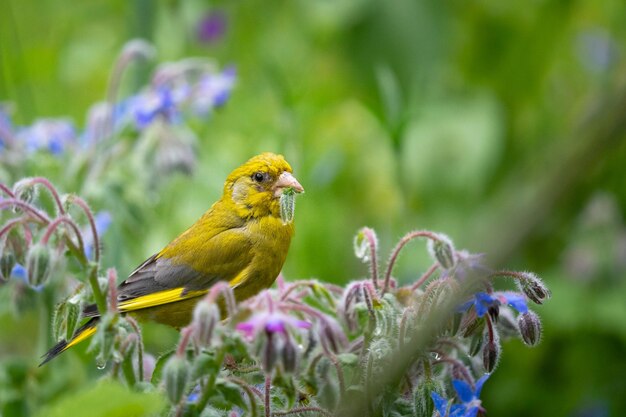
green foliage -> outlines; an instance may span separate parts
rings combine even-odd
[[[86,417],[152,417],[161,415],[166,403],[162,395],[155,393],[138,393],[132,391],[118,382],[104,379],[89,387],[84,387],[81,391],[62,398],[54,404],[43,409],[37,416],[44,417],[61,417],[65,416]]]
[[[485,400],[492,415],[547,416],[596,410],[613,415],[625,414],[626,405],[619,391],[626,322],[623,247],[626,214],[624,115],[623,96],[626,52],[625,5],[621,0],[544,1],[536,3],[491,1],[295,1],[272,5],[259,0],[207,4],[200,0],[173,2],[94,1],[77,3],[9,0],[0,16],[0,101],[11,102],[15,124],[28,125],[37,117],[70,115],[78,126],[85,124],[87,106],[105,97],[114,58],[127,39],[140,35],[156,44],[159,62],[190,56],[207,56],[236,64],[241,78],[231,103],[212,118],[190,123],[197,136],[198,164],[192,177],[177,175],[147,191],[128,178],[151,176],[136,170],[153,165],[154,160],[140,156],[110,172],[109,181],[81,189],[77,181],[86,170],[79,157],[67,164],[46,153],[21,162],[16,177],[8,164],[0,163],[0,182],[12,183],[19,176],[46,175],[67,190],[88,197],[95,210],[113,210],[116,220],[104,238],[103,266],[118,266],[121,277],[187,227],[220,194],[223,176],[241,161],[263,149],[285,152],[308,194],[298,201],[297,231],[284,272],[288,279],[316,277],[340,284],[363,273],[358,261],[351,254],[350,238],[363,223],[380,230],[383,252],[402,232],[419,226],[448,232],[460,246],[490,254],[494,265],[522,266],[541,272],[557,296],[540,310],[547,336],[536,350],[524,349],[521,344],[503,342],[504,353]],[[11,285],[0,288],[0,356],[22,363],[31,379],[51,378],[69,391],[100,374],[82,346],[49,369],[33,370],[45,346],[32,342],[48,331],[44,319],[60,298]],[[224,39],[210,45],[195,39],[197,20],[211,9],[225,12],[229,23]],[[427,262],[418,246],[407,248],[393,272],[401,284],[416,280],[414,262]],[[131,94],[146,82],[152,64],[137,62],[123,79],[120,96]],[[152,327],[144,332],[152,353],[170,350],[176,337],[173,331]],[[62,394],[54,392],[31,400],[44,404]],[[119,148],[120,154],[136,152],[128,141]],[[44,311],[31,311],[34,306],[46,306]]]

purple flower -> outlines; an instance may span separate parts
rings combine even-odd
[[[254,339],[261,332],[286,334],[289,327],[307,329],[311,327],[311,323],[297,319],[291,316],[277,312],[263,312],[253,315],[250,320],[237,324],[236,329],[243,333],[246,338],[250,340]]]
[[[99,238],[103,237],[102,236],[110,226],[112,222],[112,218],[109,212],[105,211],[97,213],[94,219],[96,228]],[[85,255],[88,259],[92,259],[93,255],[94,241],[93,235],[90,229],[86,228],[81,232],[84,237],[84,247]]]
[[[197,36],[199,41],[203,43],[212,43],[217,41],[222,38],[227,28],[227,22],[225,14],[219,11],[215,11],[207,14],[203,19],[199,21],[197,28]]]
[[[450,417],[475,417],[482,408],[481,405],[480,395],[482,387],[490,374],[486,374],[476,381],[474,390],[466,381],[456,379],[452,381],[453,387],[457,393],[457,397],[461,400],[461,404],[452,404],[448,412],[449,401],[442,397],[435,391],[431,392],[431,397],[436,409],[441,417],[449,416]]]
[[[473,305],[475,308],[477,316],[481,317],[488,313],[489,308],[507,304],[514,308],[521,313],[527,312],[528,310],[524,296],[518,293],[512,292],[496,292],[492,294],[488,294],[484,292],[479,292],[474,295],[473,299],[461,305],[458,309],[458,311],[466,311]]]
[[[63,119],[40,119],[31,126],[21,129],[17,135],[18,140],[22,140],[25,144],[28,151],[33,152],[44,149],[55,155],[59,155],[65,150],[67,146],[76,141],[76,133],[73,125],[70,121]]]

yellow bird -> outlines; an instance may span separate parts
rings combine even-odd
[[[292,169],[283,156],[270,153],[264,153],[252,158],[231,173],[224,184],[222,197],[194,224],[160,251],[146,260],[123,282],[118,286],[118,308],[120,313],[131,313],[141,319],[147,319],[177,327],[185,326],[190,322],[194,306],[213,284],[219,281],[227,281],[233,289],[237,300],[243,300],[270,286],[278,275],[284,263],[294,230],[294,224],[281,219],[280,197],[287,188],[301,194],[304,189],[292,174]],[[71,340],[60,342],[47,352],[42,364],[46,363],[69,348],[93,335],[101,315],[94,304],[84,308],[83,317],[90,317],[89,321],[75,332]]]

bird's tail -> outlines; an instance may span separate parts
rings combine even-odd
[[[88,322],[76,330],[73,336],[69,341],[63,340],[59,342],[49,350],[46,354],[42,356],[44,358],[39,366],[42,366],[62,353],[71,347],[92,336],[96,331],[97,325],[101,317],[97,316],[91,318]]]

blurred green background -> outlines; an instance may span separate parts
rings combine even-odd
[[[283,272],[288,279],[313,277],[342,284],[367,272],[352,254],[352,237],[361,226],[371,226],[378,232],[383,256],[410,229],[428,229],[447,233],[458,247],[487,254],[491,266],[530,270],[547,280],[554,298],[538,311],[544,320],[544,341],[532,350],[517,341],[505,342],[501,364],[484,389],[484,405],[492,416],[556,416],[597,417],[626,415],[626,140],[626,4],[623,0],[445,1],[303,0],[269,2],[257,0],[224,2],[132,0],[71,2],[61,0],[25,1],[5,0],[0,18],[0,101],[13,102],[15,123],[25,125],[42,116],[69,116],[82,127],[89,105],[104,98],[113,62],[124,42],[139,36],[155,44],[160,62],[192,56],[212,57],[221,64],[234,64],[238,72],[237,88],[227,106],[207,120],[192,124],[200,139],[197,171],[190,177],[179,175],[164,182],[154,193],[144,196],[150,207],[137,222],[105,205],[115,222],[105,237],[105,264],[125,274],[183,230],[220,196],[223,181],[229,171],[254,154],[268,150],[284,153],[306,191],[296,210],[297,233]],[[43,318],[14,316],[5,310],[0,317],[0,354],[3,358],[34,357],[44,350],[31,342]],[[72,379],[75,387],[86,381],[85,373],[84,346],[44,371],[27,370],[50,382]],[[413,244],[403,256],[395,274],[402,283],[416,279],[429,264],[422,244]],[[200,20],[216,12],[225,24],[223,35],[209,41],[198,38]],[[144,85],[154,63],[134,66],[122,85],[127,92]],[[148,348],[165,350],[176,338],[172,331],[156,328],[149,333]],[[61,389],[51,388],[43,397],[49,402],[61,397]],[[42,169],[38,174],[54,178],[60,174]]]

